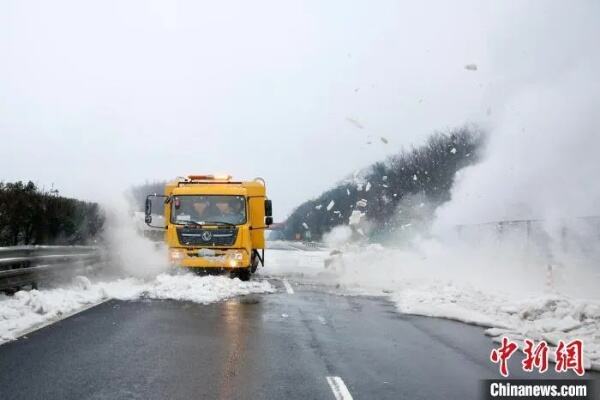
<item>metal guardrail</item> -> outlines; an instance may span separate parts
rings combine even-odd
[[[275,240],[277,241],[267,241],[267,249],[280,250],[288,250],[315,251],[322,250],[326,248],[324,244],[316,242],[287,241]]]
[[[13,247],[0,247],[0,290],[16,288],[27,285],[36,287],[38,281],[49,274],[65,269],[75,269],[87,265],[95,264],[101,261],[101,255],[98,247],[91,246],[17,246]]]
[[[481,243],[485,241],[499,245],[507,244],[511,246],[509,251],[520,251],[524,254],[535,254],[547,257],[549,265],[556,263],[558,258],[568,255],[571,261],[576,259],[583,262],[596,264],[600,251],[600,216],[569,217],[552,221],[540,219],[508,220],[496,221],[474,224],[456,225],[455,230],[456,237],[464,242]]]

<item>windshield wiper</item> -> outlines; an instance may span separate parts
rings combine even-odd
[[[197,226],[201,227],[207,225],[214,225],[227,226],[234,227],[237,225],[228,222],[220,221],[199,221],[190,220],[186,221],[182,221],[176,222],[185,226],[191,226],[189,225]]]
[[[183,224],[184,226],[188,226],[192,225],[196,226],[200,226],[204,225],[196,221],[190,220],[186,221],[182,221],[178,222],[175,223]]]
[[[200,225],[221,225],[235,227],[236,225],[234,224],[222,221],[202,221],[202,224]]]

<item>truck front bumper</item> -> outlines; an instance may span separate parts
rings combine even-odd
[[[169,255],[171,265],[176,266],[189,268],[224,269],[228,270],[232,269],[247,268],[250,264],[250,257],[249,252],[245,249],[224,249],[188,248],[170,248]]]

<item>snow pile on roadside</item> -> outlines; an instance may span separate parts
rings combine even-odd
[[[99,283],[95,286],[107,297],[123,300],[134,300],[140,298],[186,301],[207,304],[237,296],[255,293],[270,293],[276,291],[267,280],[256,280],[244,282],[236,278],[232,279],[224,276],[198,276],[191,274],[182,274],[178,275],[160,274],[154,280],[147,282],[132,278],[123,279],[112,282]]]
[[[20,291],[11,296],[0,294],[0,343],[13,340],[27,330],[61,318],[84,308],[110,298],[125,300],[133,300],[141,298],[156,299],[169,299],[207,304],[236,296],[254,293],[268,293],[276,291],[267,280],[259,280],[246,282],[222,276],[198,276],[191,274],[172,275],[161,274],[151,280],[145,280],[134,278],[127,278],[104,282],[93,283],[85,277],[76,277],[70,287],[27,291]]]
[[[530,258],[523,260],[509,252],[492,256],[484,249],[467,251],[459,248],[451,250],[435,243],[423,245],[418,251],[406,251],[374,245],[363,247],[347,247],[340,251],[321,252],[312,255],[299,251],[279,251],[269,256],[265,273],[292,276],[327,285],[338,285],[350,293],[358,294],[390,296],[400,312],[418,315],[445,318],[490,328],[486,333],[496,338],[505,335],[517,341],[527,338],[547,341],[551,347],[561,340],[583,339],[588,368],[600,370],[600,299],[593,295],[593,288],[599,284],[598,274],[593,271],[575,270],[564,267],[553,271],[552,286],[548,285],[547,266]]]
[[[266,251],[265,258],[265,269],[259,269],[259,273],[269,276],[281,276],[301,278],[304,277],[319,277],[319,283],[327,276],[334,278],[328,270],[324,268],[324,262],[329,257],[330,251],[321,250],[317,251],[304,251],[290,247],[289,249],[274,249],[270,248]]]
[[[552,347],[557,345],[559,340],[567,342],[577,338],[583,340],[586,363],[586,369],[600,370],[600,302],[592,299],[576,299],[555,293],[534,295],[521,299],[515,299],[505,293],[491,294],[485,293],[468,285],[459,286],[449,282],[444,283],[439,282],[427,284],[423,283],[412,285],[408,283],[402,288],[396,289],[391,297],[396,304],[399,311],[411,314],[451,319],[490,328],[485,333],[499,342],[504,335],[520,343],[520,348],[523,348],[523,340],[527,338],[537,341],[544,340]]]
[[[63,316],[74,312],[86,306],[99,302],[103,298],[99,290],[89,290],[92,288],[75,285],[71,288],[65,289],[61,288],[42,290],[20,291],[11,296],[0,294],[0,343],[15,339],[20,333],[53,320],[59,319]]]

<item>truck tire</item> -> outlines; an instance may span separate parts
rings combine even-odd
[[[250,272],[250,267],[246,268],[241,268],[234,271],[231,271],[231,277],[234,278],[239,278],[241,282],[242,281],[249,281],[251,273]]]

